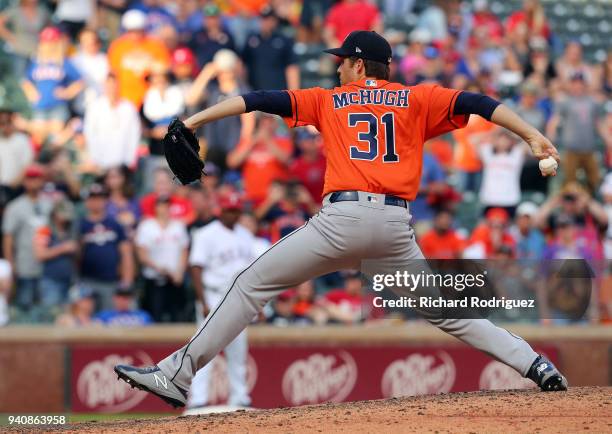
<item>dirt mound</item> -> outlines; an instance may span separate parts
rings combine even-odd
[[[61,432],[143,433],[148,432],[181,433],[211,432],[218,433],[278,433],[315,432],[386,433],[390,432],[413,433],[431,432],[442,433],[508,432],[521,433],[563,433],[587,430],[595,433],[612,432],[612,388],[593,387],[571,388],[568,392],[544,393],[536,390],[476,392],[404,398],[254,411],[245,411],[209,415],[107,423],[82,423],[64,427]]]

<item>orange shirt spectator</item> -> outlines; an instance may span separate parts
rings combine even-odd
[[[146,25],[146,14],[136,10],[130,10],[123,15],[122,25],[127,32],[117,39],[110,45],[108,53],[110,67],[119,79],[121,96],[131,101],[137,107],[141,106],[148,85],[146,80],[149,73],[154,66],[163,67],[170,67],[170,52],[161,41],[146,35],[144,30]]]
[[[458,235],[457,231],[451,230],[444,232],[439,232],[432,228],[419,239],[419,244],[423,253],[426,258],[439,259],[455,259],[460,258],[464,247],[466,243],[464,239]]]
[[[476,244],[480,244],[484,248],[484,252],[487,258],[491,258],[498,250],[504,247],[508,248],[514,252],[516,243],[514,239],[507,229],[509,218],[507,211],[501,208],[492,208],[487,212],[485,222],[477,226],[473,231],[468,244],[471,246]]]
[[[324,33],[324,38],[329,46],[336,46],[344,40],[349,33],[356,30],[375,30],[381,33],[382,27],[381,15],[377,7],[371,3],[365,0],[343,0],[332,7],[326,17]]]
[[[453,161],[453,147],[451,143],[446,140],[442,139],[438,137],[430,140],[425,143],[425,149],[429,151],[435,158],[445,171],[449,171],[452,167]]]
[[[270,184],[276,179],[287,180],[288,175],[287,164],[293,150],[292,142],[288,139],[276,136],[277,120],[272,116],[263,114],[259,121],[258,129],[252,139],[242,138],[238,145],[228,156],[227,161],[228,167],[235,169],[241,167],[246,197],[258,204],[266,198]]]
[[[476,143],[482,140],[484,136],[495,128],[494,124],[479,116],[470,116],[469,122],[465,128],[454,130],[452,133],[454,138],[457,143],[454,154],[454,167],[459,170],[467,172],[476,172],[481,170],[482,165],[478,156],[478,151],[476,147]]]
[[[426,258],[437,259],[454,259],[461,258],[463,250],[466,244],[464,239],[452,228],[453,216],[451,212],[446,210],[441,210],[435,216],[433,222],[433,228],[422,235],[419,239],[419,244],[423,253]]]

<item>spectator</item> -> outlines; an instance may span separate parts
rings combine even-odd
[[[608,227],[606,232],[606,236],[604,244],[604,257],[608,260],[612,260],[612,174],[609,173],[605,178],[600,190],[600,193],[603,198],[604,208],[608,217]]]
[[[538,208],[533,202],[523,202],[518,207],[516,211],[515,225],[510,228],[510,232],[516,242],[516,258],[520,260],[540,260],[543,256],[546,243],[545,239],[542,233],[534,224],[534,216],[538,213]]]
[[[456,171],[457,181],[457,186],[460,191],[469,191],[474,192],[479,191],[482,172],[481,173],[482,165],[478,156],[477,146],[481,142],[487,139],[488,135],[496,126],[479,116],[470,116],[467,127],[453,131],[452,135],[456,143],[454,155],[454,166]]]
[[[523,7],[522,9],[511,14],[506,23],[506,33],[523,32],[524,30],[530,38],[535,37],[541,37],[548,40],[550,36],[550,29],[546,20],[544,9],[539,0],[523,0]]]
[[[0,327],[5,325],[10,321],[8,303],[12,286],[12,272],[10,262],[0,256]]]
[[[190,116],[196,113],[198,109],[197,106],[187,104],[187,99],[190,90],[193,85],[197,67],[194,53],[189,48],[182,47],[175,49],[172,53],[171,68],[171,72],[174,78],[174,83],[181,91],[183,100],[185,104],[184,115],[186,116]]]
[[[603,116],[598,125],[598,131],[604,142],[605,147],[604,150],[604,161],[606,166],[610,171],[612,168],[612,100],[607,102],[604,106],[605,115]]]
[[[37,0],[20,0],[15,4],[9,7],[0,13],[0,37],[10,48],[13,54],[12,62],[14,67],[14,72],[15,76],[20,78],[24,76],[30,59],[36,53],[38,42],[37,36],[50,20],[50,15],[46,7]]]
[[[129,288],[119,287],[114,291],[112,298],[112,308],[107,309],[100,312],[94,316],[94,321],[99,322],[106,326],[127,327],[147,326],[153,323],[151,316],[146,311],[136,308],[134,294],[133,290]]]
[[[79,97],[76,108],[79,114],[83,115],[88,105],[100,97],[104,92],[105,82],[109,72],[109,67],[107,55],[101,51],[101,44],[97,32],[92,29],[85,29],[79,33],[79,44],[77,53],[71,59],[84,81],[85,87],[84,92]]]
[[[576,182],[578,170],[582,168],[585,172],[590,192],[594,192],[598,186],[600,181],[599,166],[596,158],[598,125],[600,116],[600,108],[596,100],[586,92],[585,79],[581,73],[572,77],[568,87],[568,96],[558,103],[547,128],[547,135],[552,142],[558,141],[560,146],[565,152],[562,159],[562,168],[564,172],[566,184]],[[557,130],[560,126],[560,132],[557,136]]]
[[[98,0],[97,21],[98,27],[103,28],[108,30],[108,40],[115,40],[119,35],[122,14],[125,12],[131,0]]]
[[[195,219],[189,224],[188,229],[191,239],[197,230],[205,226],[210,223],[215,219],[212,200],[210,191],[200,184],[197,183],[190,186],[189,193],[189,201],[192,205],[195,215]],[[208,163],[207,166],[207,173],[210,177],[210,173],[208,170]]]
[[[169,170],[164,168],[159,168],[155,170],[153,177],[153,191],[142,198],[140,203],[142,214],[146,217],[155,217],[155,205],[159,196],[170,197],[170,213],[172,218],[181,220],[188,225],[194,220],[195,214],[192,205],[188,199],[177,194]]]
[[[479,148],[480,157],[483,164],[483,178],[479,195],[481,204],[485,206],[485,212],[492,208],[504,208],[512,218],[521,198],[520,181],[520,176],[526,152],[526,147],[517,137],[507,130],[500,128],[494,132],[491,143],[482,143]]]
[[[193,34],[197,33],[203,29],[203,12],[199,9],[197,0],[184,0],[176,2],[175,23],[179,39],[179,45],[187,45],[191,39]]]
[[[259,232],[259,222],[255,215],[251,213],[243,213],[240,218],[239,223],[241,225],[251,232],[255,238],[254,247],[255,257],[261,256],[264,252],[268,250],[270,246],[270,242],[268,239],[258,236]]]
[[[132,102],[120,96],[120,85],[115,74],[109,74],[105,82],[104,95],[98,98],[87,107],[84,122],[84,132],[89,160],[97,171],[123,165],[130,167],[135,164],[141,135],[140,120],[137,112]]]
[[[70,288],[68,295],[69,304],[66,312],[60,315],[56,319],[55,324],[59,326],[68,327],[78,327],[95,325],[96,323],[93,319],[93,315],[95,307],[94,293],[91,289],[81,285],[75,285]]]
[[[560,214],[556,220],[556,226],[554,232],[554,237],[546,248],[544,255],[544,259],[550,260],[561,259],[585,259],[590,260],[596,258],[598,254],[581,238],[579,229],[573,217],[567,214]]]
[[[34,255],[42,264],[42,272],[40,282],[41,305],[51,313],[67,301],[69,289],[75,276],[76,266],[76,254],[78,250],[78,245],[75,239],[75,233],[72,226],[75,217],[74,208],[70,202],[65,199],[56,203],[51,211],[49,224],[39,227],[36,233],[34,241]]]
[[[134,196],[132,175],[126,166],[120,166],[109,169],[106,173],[104,179],[104,184],[109,193],[109,199],[107,203],[106,213],[110,217],[116,220],[122,225],[129,239],[133,239],[133,234],[140,219],[141,213],[139,204],[137,200]]]
[[[493,257],[500,249],[505,248],[511,249],[514,253],[515,241],[508,230],[509,216],[507,211],[502,208],[490,208],[485,215],[485,221],[479,224],[474,230],[467,244],[466,250],[464,252],[464,256],[473,259],[485,259]]]
[[[59,23],[60,28],[69,36],[71,41],[75,41],[80,33],[88,23],[91,27],[94,23],[97,3],[95,0],[57,0],[57,5],[55,11],[54,17]]]
[[[307,219],[317,211],[318,207],[309,194],[305,187],[296,182],[283,183],[277,179],[270,184],[268,196],[255,210],[255,215],[264,221],[270,222],[270,238],[273,243],[287,235],[306,223]]]
[[[579,41],[574,40],[568,42],[562,55],[555,64],[556,71],[562,85],[566,87],[571,86],[571,82],[576,75],[581,75],[589,88],[593,88],[597,84],[596,81],[595,72],[592,66],[586,63],[583,59],[582,47]]]
[[[502,24],[499,19],[490,9],[489,0],[475,0],[473,4],[474,10],[471,24],[472,32],[471,37],[480,40],[494,40],[500,42],[504,34],[504,30]]]
[[[143,12],[136,10],[130,10],[122,16],[122,26],[125,30],[125,34],[113,41],[109,48],[108,53],[110,68],[116,75],[119,81],[120,89],[120,96],[132,102],[138,109],[141,105],[147,88],[146,78],[155,64],[168,66],[170,62],[170,56],[168,51],[161,41],[147,35],[145,31],[147,23],[147,17]]]
[[[22,311],[28,311],[37,304],[39,293],[39,281],[43,267],[33,254],[33,243],[36,230],[47,222],[52,206],[51,201],[41,195],[45,172],[42,166],[34,164],[25,169],[23,183],[24,193],[9,203],[5,211],[2,222],[3,242],[3,250],[5,257],[10,263],[16,279],[16,288],[15,303]]]
[[[345,281],[344,288],[332,290],[327,293],[319,300],[319,304],[326,312],[331,322],[350,325],[359,323],[374,317],[376,312],[373,308],[370,298],[363,293],[361,275],[359,271],[352,271],[345,273]]]
[[[143,105],[143,114],[150,127],[149,154],[156,159],[153,164],[148,164],[144,174],[146,184],[150,180],[151,168],[157,166],[163,158],[164,152],[162,140],[167,131],[167,128],[173,118],[177,118],[184,112],[185,102],[183,92],[179,86],[170,83],[170,73],[165,66],[154,66],[151,71],[148,80],[150,86],[146,92]]]
[[[271,325],[285,327],[294,324],[296,320],[293,308],[295,301],[295,291],[291,290],[286,290],[277,296],[275,300],[268,306],[269,308],[266,312],[266,322]]]
[[[152,34],[157,32],[162,28],[166,26],[177,27],[176,19],[175,18],[166,7],[165,3],[168,2],[161,0],[139,0],[131,2],[130,9],[140,11],[144,13],[146,17],[146,31]]]
[[[278,18],[271,7],[267,7],[261,10],[260,32],[252,34],[248,37],[242,56],[247,68],[250,86],[254,89],[298,89],[300,84],[300,75],[299,70],[293,49],[293,40],[278,32]]]
[[[322,199],[322,194],[324,183],[324,178],[326,167],[326,160],[322,151],[322,141],[320,135],[308,129],[300,129],[296,135],[296,142],[301,154],[292,162],[289,168],[289,172],[304,186],[316,203],[320,204]]]
[[[134,278],[134,263],[132,246],[125,233],[123,227],[106,213],[108,194],[105,188],[99,184],[92,184],[86,193],[85,203],[87,215],[79,221],[80,259],[80,275],[82,284],[91,288],[96,296],[99,308],[104,309],[110,309],[112,305],[113,292],[119,285],[125,288],[130,287]]]
[[[432,196],[443,192],[448,187],[443,169],[436,159],[427,151],[423,151],[423,166],[420,183],[419,191],[416,198],[410,205],[410,212],[415,222],[421,226],[420,230],[427,228],[434,215],[434,210],[429,200]]]
[[[329,48],[339,46],[344,39],[353,31],[358,30],[372,30],[382,34],[383,27],[382,16],[376,6],[365,0],[342,0],[330,8],[325,20],[323,32],[323,38]],[[273,89],[277,87],[263,87]],[[283,87],[278,88],[283,90]]]
[[[463,237],[458,234],[453,228],[453,213],[447,210],[441,210],[436,213],[433,222],[433,228],[422,235],[419,240],[419,245],[424,256],[429,259],[460,259],[466,243]]]
[[[276,179],[287,180],[287,165],[293,151],[291,141],[277,134],[278,123],[274,116],[262,113],[259,118],[255,134],[252,138],[247,137],[243,138],[236,148],[228,154],[227,161],[228,167],[234,169],[241,168],[245,192],[248,199],[258,204],[265,199],[271,182]]]
[[[587,191],[577,183],[567,185],[555,195],[542,204],[538,213],[535,217],[537,226],[546,229],[549,233],[553,233],[558,225],[558,219],[562,216],[570,216],[571,224],[574,228],[572,232],[577,238],[582,247],[591,253],[593,258],[597,260],[603,259],[603,239],[608,226],[608,217],[604,208],[598,201],[591,197]]]
[[[235,50],[235,45],[232,35],[225,30],[222,24],[221,12],[219,8],[216,4],[212,3],[205,6],[203,10],[203,24],[199,31],[192,33],[189,43],[191,50],[197,55],[197,64],[201,67],[203,67],[211,62],[218,51],[224,49]]]
[[[65,148],[57,148],[51,152],[49,158],[47,182],[45,186],[45,192],[52,193],[59,198],[66,198],[72,200],[78,200],[80,192],[80,180],[71,163],[69,150]]]
[[[41,144],[45,141],[48,135],[58,134],[61,130],[69,117],[69,101],[76,97],[84,88],[84,84],[79,73],[70,60],[66,59],[63,37],[59,29],[54,27],[46,27],[40,34],[36,56],[29,67],[22,84],[23,91],[32,105],[33,115],[31,128],[35,142]]]
[[[137,254],[140,263],[143,267],[142,274],[145,280],[145,288],[143,306],[151,315],[156,322],[179,321],[184,301],[184,291],[183,284],[187,261],[189,240],[187,231],[183,222],[170,218],[170,198],[166,196],[157,196],[155,211],[155,217],[143,220],[139,225],[136,233],[135,242]]]
[[[299,285],[295,288],[295,296],[293,306],[294,319],[295,324],[311,324],[322,325],[326,323],[328,319],[327,313],[322,307],[317,304],[315,299],[314,282],[313,280],[309,280]]]
[[[446,5],[444,1],[440,0],[434,0],[421,14],[419,17],[419,21],[416,27],[425,29],[429,31],[433,40],[436,41],[443,41],[447,38],[448,32],[447,16],[445,10]]]
[[[33,157],[33,151],[28,137],[24,134],[16,131],[15,126],[15,116],[12,110],[8,108],[4,108],[0,110],[0,154],[3,158],[0,158],[0,208],[19,193],[19,188],[23,178],[24,170],[32,163]]]
[[[544,111],[538,105],[538,96],[540,90],[534,81],[528,81],[521,86],[520,95],[520,99],[518,105],[514,110],[531,125],[540,131],[544,130],[546,123],[546,119]],[[529,151],[526,156],[520,180],[520,187],[522,191],[537,191],[546,194],[548,185],[548,177],[543,177],[539,168],[539,162]]]
[[[300,42],[313,44],[320,43],[322,39],[324,20],[328,13],[329,9],[333,6],[334,2],[333,0],[310,0],[303,3],[300,18],[300,26],[298,29],[298,35],[296,39]],[[399,0],[403,3],[405,0]]]
[[[551,80],[555,79],[557,75],[554,64],[551,59],[550,50],[546,41],[540,38],[538,38],[530,42],[529,46],[525,48],[524,65],[523,75],[530,80],[543,85]]]
[[[213,62],[206,65],[198,75],[186,98],[186,105],[193,108],[201,103],[210,106],[224,99],[245,93],[250,89],[242,83],[237,74],[239,63],[237,55],[231,51],[223,49],[216,53]],[[245,138],[250,136],[254,127],[254,114],[246,113],[239,116],[229,117],[207,125],[203,129],[206,146],[206,159],[222,169],[226,169],[226,160],[228,152],[236,147],[241,137]]]

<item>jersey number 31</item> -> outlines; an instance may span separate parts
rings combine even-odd
[[[361,150],[358,146],[354,145],[350,146],[350,159],[372,161],[378,156],[379,150],[378,136],[379,128],[379,122],[377,117],[371,113],[350,113],[348,117],[348,122],[350,127],[354,127],[361,123],[367,123],[369,127],[367,131],[358,133],[358,141],[368,143],[368,151]],[[399,162],[399,157],[395,150],[395,139],[394,116],[392,112],[387,112],[380,118],[380,122],[384,125],[386,150],[383,156],[383,162],[388,163]]]

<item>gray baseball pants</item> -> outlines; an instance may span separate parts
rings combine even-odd
[[[210,361],[240,333],[248,326],[266,303],[284,290],[316,277],[342,269],[361,269],[365,274],[393,272],[407,263],[424,263],[422,254],[409,224],[410,216],[406,208],[384,204],[384,195],[359,192],[359,201],[330,203],[326,196],[322,209],[303,226],[279,241],[235,277],[220,303],[207,317],[204,323],[186,345],[158,363],[159,369],[177,385],[187,391],[196,372]],[[433,325],[510,366],[525,377],[537,355],[527,342],[485,319],[453,319],[443,318],[440,311],[432,309],[416,309]],[[403,293],[404,288],[395,290],[405,296],[433,295],[428,293],[432,289],[419,289],[410,293]]]

